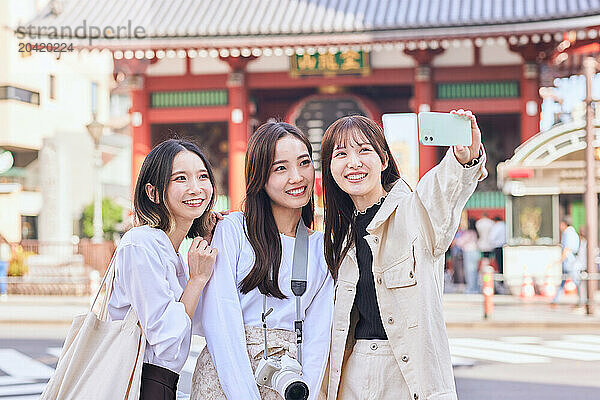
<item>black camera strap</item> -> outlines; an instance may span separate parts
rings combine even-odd
[[[302,350],[303,328],[303,322],[301,310],[301,296],[306,292],[307,284],[308,244],[308,231],[301,217],[296,230],[292,267],[291,289],[296,298],[296,319],[294,322],[294,329],[296,334],[297,354],[297,360],[302,366]],[[264,342],[265,346],[263,358],[267,358],[267,332],[266,317],[273,311],[272,307],[267,310],[267,297],[263,294],[263,309],[262,318],[264,334]]]

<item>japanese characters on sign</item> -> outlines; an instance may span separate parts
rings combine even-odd
[[[362,51],[356,51],[350,50],[350,51],[320,54],[321,53],[296,55],[291,57],[291,76],[316,75],[323,75],[328,76],[346,74],[359,74],[366,75],[370,73],[369,54]]]

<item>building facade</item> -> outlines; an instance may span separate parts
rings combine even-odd
[[[15,243],[23,239],[37,239],[46,243],[71,243],[74,234],[79,233],[79,222],[83,209],[93,200],[94,170],[93,143],[86,126],[94,118],[107,125],[100,146],[103,154],[101,180],[106,195],[118,199],[123,205],[128,206],[130,187],[131,146],[129,134],[113,135],[114,130],[108,124],[111,119],[111,106],[118,111],[124,109],[111,103],[113,61],[110,54],[73,52],[57,53],[32,49],[30,39],[15,34],[13,30],[30,20],[52,3],[47,1],[21,0],[0,1],[0,24],[4,29],[0,30],[0,52],[3,56],[0,65],[0,151],[11,155],[12,167],[0,173],[0,232]],[[124,114],[128,119],[128,106]]]
[[[196,138],[205,149],[216,172],[220,192],[228,196],[230,209],[238,209],[244,193],[244,158],[248,137],[256,126],[274,117],[300,126],[315,146],[315,161],[319,164],[319,142],[326,127],[338,117],[350,114],[363,114],[379,122],[384,113],[431,111],[447,112],[458,108],[470,109],[477,115],[488,154],[490,177],[473,197],[470,208],[504,214],[503,198],[496,186],[496,164],[511,157],[515,148],[539,132],[541,98],[538,90],[560,71],[578,67],[577,62],[560,58],[564,47],[595,44],[600,23],[600,7],[584,2],[475,1],[457,8],[452,0],[410,1],[359,0],[355,2],[270,0],[204,1],[183,0],[176,3],[167,0],[150,2],[73,0],[53,2],[30,23],[36,26],[68,27],[72,30],[81,25],[95,26],[104,33],[93,39],[64,35],[59,38],[80,51],[109,51],[113,60],[115,81],[131,95],[132,168],[130,181],[134,182],[143,158],[155,144],[174,134]],[[438,162],[445,149],[418,145],[418,176],[422,175]],[[114,27],[127,27],[130,34],[114,38]],[[412,167],[399,158],[400,166]]]

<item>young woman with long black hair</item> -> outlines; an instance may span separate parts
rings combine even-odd
[[[458,227],[462,209],[479,181],[487,175],[480,131],[472,114],[459,109],[457,113],[471,120],[472,146],[451,148],[441,162],[421,178],[414,191],[402,180],[382,130],[374,121],[362,116],[348,116],[335,121],[326,131],[321,145],[325,216],[325,257],[332,275],[336,278],[335,304],[327,386],[328,399],[453,400],[457,399],[447,338],[442,312],[443,270],[444,255]]]
[[[123,236],[116,250],[113,290],[108,306],[109,315],[112,320],[123,320],[130,309],[134,309],[146,339],[140,396],[140,400],[175,400],[178,378],[189,353],[194,315],[201,294],[212,273],[217,250],[209,246],[210,236],[214,223],[211,211],[215,198],[214,177],[207,159],[195,144],[182,140],[170,139],[156,146],[146,157],[141,168],[134,194],[134,208],[136,225]],[[178,250],[185,237],[193,238],[186,264]]]
[[[296,335],[293,330],[296,317],[296,300],[290,286],[296,231],[301,218],[307,229],[313,225],[313,189],[315,174],[310,143],[298,128],[284,122],[269,122],[259,127],[249,140],[245,163],[246,197],[243,212],[232,213],[219,222],[214,233],[212,244],[219,251],[213,277],[206,287],[199,305],[199,313],[207,346],[199,356],[193,377],[191,400],[222,399],[236,400],[281,399],[276,392],[264,386],[258,387],[253,373],[264,352],[264,342],[261,317],[264,309],[274,309],[267,317],[269,355],[296,357]],[[323,256],[323,234],[309,230],[308,243],[307,288],[301,299],[300,313],[303,320],[302,373],[308,387],[311,399],[317,398],[326,365],[333,308],[333,281]]]

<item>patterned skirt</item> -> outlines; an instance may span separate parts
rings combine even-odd
[[[190,400],[227,400],[219,381],[216,369],[206,345],[198,358],[192,379],[192,383]],[[268,329],[268,350],[269,356],[281,356],[287,353],[291,358],[296,358],[297,354],[296,339],[295,332],[279,329]],[[247,348],[251,366],[254,371],[263,355],[264,349],[264,334],[262,328],[246,326],[245,328]],[[278,393],[271,389],[257,385],[262,400],[281,400],[282,398]]]

